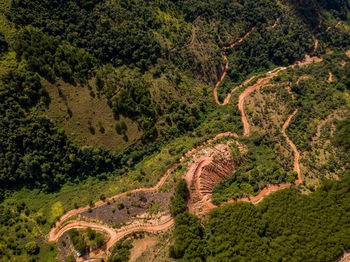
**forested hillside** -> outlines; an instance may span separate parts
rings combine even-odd
[[[349,210],[350,178],[348,173],[342,180],[337,182],[327,181],[322,184],[317,191],[308,195],[303,195],[292,189],[287,189],[276,193],[264,200],[264,202],[256,206],[246,203],[227,204],[212,211],[206,225],[202,227],[198,218],[188,213],[184,213],[176,217],[176,228],[174,234],[175,241],[170,250],[170,255],[176,258],[182,258],[187,261],[280,261],[284,259],[288,261],[334,261],[350,248],[349,227]]]
[[[172,195],[168,212],[175,221],[174,238],[166,242],[171,248],[163,248],[171,258],[187,261],[275,261],[333,261],[350,247],[348,227],[349,177],[350,44],[350,2],[346,0],[211,0],[207,1],[193,0],[76,0],[3,0],[0,6],[0,261],[56,261],[58,249],[47,242],[47,234],[65,212],[87,205],[91,214],[95,202],[135,188],[152,187]],[[190,171],[192,152],[212,147],[225,142],[234,167],[209,190],[211,206],[241,198],[257,197],[265,188],[295,183],[292,188],[276,193],[258,205],[237,203],[217,208],[210,213],[210,217],[196,217],[189,202],[194,185],[178,179]],[[244,90],[266,80],[269,86],[248,94],[245,102],[241,98]],[[152,202],[149,213],[161,210],[160,203]],[[175,173],[169,180],[157,182],[169,171]],[[118,248],[124,249],[123,243],[113,249],[113,257],[118,257]],[[301,158],[291,161],[296,151]],[[132,245],[124,244],[128,255]],[[131,218],[137,216],[126,209]],[[214,156],[214,162],[224,161]],[[287,145],[295,143],[295,150]],[[140,206],[132,202],[133,209]]]

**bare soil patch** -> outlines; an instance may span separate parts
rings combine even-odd
[[[333,76],[332,72],[329,72],[329,76],[328,81],[330,84],[333,80]]]
[[[58,239],[57,244],[58,250],[58,254],[57,258],[62,261],[64,261],[74,250],[73,246],[68,235],[68,232],[66,232]]]
[[[349,250],[343,254],[338,260],[335,261],[337,262],[350,262],[350,252]]]
[[[196,154],[188,164],[188,170],[184,176],[189,189],[189,196],[188,205],[189,211],[195,214],[202,214],[215,207],[211,202],[212,198],[212,188],[220,181],[224,179],[234,171],[234,162],[230,155],[229,141],[227,144],[218,144],[213,147],[203,149]]]
[[[172,194],[172,192],[137,192],[110,202],[104,205],[82,212],[80,216],[90,219],[96,220],[101,222],[110,226],[118,226],[118,224],[121,226],[126,223],[131,221],[139,216],[143,214],[155,212],[168,212],[168,207],[170,203],[170,197]]]
[[[144,253],[148,250],[155,247],[159,240],[154,236],[149,235],[151,236],[146,236],[143,238],[134,240],[132,244],[133,244],[133,248],[129,251],[131,252],[130,257],[130,261],[135,261]]]

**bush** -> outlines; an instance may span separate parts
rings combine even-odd
[[[177,185],[176,186],[174,194],[171,198],[170,207],[170,211],[171,215],[175,217],[177,215],[182,213],[186,211],[187,207],[188,190],[186,181],[182,179],[181,179]]]
[[[100,195],[100,200],[105,201],[106,199],[105,195],[103,194]]]
[[[108,262],[125,262],[129,261],[130,254],[130,250],[133,246],[130,242],[121,240],[122,241],[117,242],[113,248],[110,256],[108,260]]]
[[[40,247],[38,245],[36,241],[32,241],[30,242],[29,242],[25,245],[25,249],[28,254],[33,255],[38,253],[40,249]]]
[[[117,206],[119,210],[122,210],[125,206],[123,202],[119,202],[118,204],[117,202]]]
[[[96,236],[96,232],[89,227],[86,229],[86,232],[89,240],[94,240]]]

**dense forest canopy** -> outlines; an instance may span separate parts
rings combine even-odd
[[[280,261],[284,259],[288,261],[334,261],[350,247],[349,228],[349,219],[350,177],[348,173],[341,181],[327,181],[322,184],[317,191],[308,195],[303,195],[292,189],[286,189],[270,196],[260,204],[256,206],[250,203],[241,203],[227,204],[212,211],[209,220],[203,229],[196,217],[187,213],[183,213],[176,218],[175,239],[174,246],[171,247],[170,254],[176,258],[182,258],[187,261]]]
[[[44,235],[69,206],[79,207],[75,201],[93,206],[94,200],[140,186],[153,186],[161,174],[189,150],[222,132],[243,133],[243,126],[237,104],[241,89],[222,107],[216,104],[212,94],[214,86],[223,74],[227,73],[217,91],[221,103],[231,90],[252,76],[302,61],[306,56],[318,56],[321,65],[289,68],[270,81],[276,83],[289,82],[293,100],[288,107],[299,110],[285,132],[301,153],[303,176],[315,182],[311,185],[304,183],[272,195],[258,205],[243,203],[230,204],[213,210],[205,222],[187,211],[188,186],[184,180],[171,180],[173,193],[168,210],[175,222],[173,238],[167,250],[171,258],[185,261],[333,261],[350,248],[349,229],[350,177],[349,173],[350,123],[348,111],[350,84],[350,40],[349,34],[350,2],[346,0],[170,0],[66,0],[4,0],[0,7],[0,261],[51,261],[57,254],[55,247],[47,243]],[[268,186],[295,182],[297,175],[290,162],[280,161],[277,140],[270,127],[240,140],[248,149],[243,155],[238,147],[231,146],[231,155],[234,159],[235,171],[213,187],[213,204],[229,200],[256,195]],[[103,135],[107,128],[114,130],[105,143],[118,137],[126,144],[118,149],[101,146],[86,146],[89,137]],[[132,244],[120,241],[111,251],[110,261],[128,261]],[[71,231],[70,238],[76,250],[86,249],[89,245],[102,245],[102,234],[92,244],[77,231]],[[85,189],[92,185],[95,196],[79,202],[68,188],[78,186]],[[314,141],[320,121],[337,111],[343,112],[320,128],[321,137],[325,142],[324,149]],[[73,142],[74,132],[68,133],[67,123],[73,122],[76,129],[83,129],[87,123],[88,130],[82,139]],[[84,101],[97,101],[109,110],[110,117],[100,108],[91,110]],[[307,81],[297,81],[304,73],[310,77]],[[305,156],[311,153],[312,171]],[[184,172],[186,165],[181,165],[175,172]],[[53,108],[61,103],[67,109]],[[331,175],[340,181],[327,181]],[[103,118],[111,118],[103,127]],[[74,95],[77,103],[70,108]],[[61,109],[63,117],[55,117]],[[226,73],[225,55],[229,66]],[[40,204],[32,198],[42,198]],[[235,42],[233,48],[223,49]],[[255,113],[247,110],[249,118]],[[321,166],[316,159],[324,159]],[[88,98],[82,96],[87,89]]]
[[[38,75],[33,73],[11,72],[2,79],[2,84],[0,89],[1,109],[0,111],[2,116],[1,127],[1,147],[5,152],[0,159],[1,173],[0,179],[3,191],[22,185],[30,187],[38,187],[45,191],[50,191],[68,181],[87,178],[87,176],[99,176],[106,172],[111,172],[118,168],[119,158],[104,149],[78,148],[69,141],[63,131],[56,128],[49,118],[35,117],[29,114],[30,109],[38,103],[50,103],[46,89],[42,86]]]

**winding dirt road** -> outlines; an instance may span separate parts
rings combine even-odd
[[[86,228],[90,227],[92,229],[106,232],[110,236],[105,246],[106,253],[109,254],[109,250],[115,243],[131,233],[138,231],[154,232],[158,231],[162,231],[167,229],[171,227],[174,223],[174,219],[170,219],[164,223],[158,225],[148,226],[147,225],[143,226],[136,226],[131,228],[115,230],[107,226],[91,222],[81,221],[73,221],[68,223],[61,228],[59,230],[55,235],[50,236],[49,241],[56,241],[66,232],[74,228],[78,229],[82,228]]]
[[[289,145],[293,151],[294,153],[294,170],[297,172],[298,176],[297,180],[295,182],[296,185],[300,184],[302,181],[301,174],[300,170],[299,163],[300,154],[295,145],[290,139],[285,132],[287,127],[289,126],[291,119],[295,116],[298,111],[298,109],[296,109],[291,113],[293,114],[289,115],[286,121],[282,127],[282,133],[286,140]]]
[[[241,42],[250,35],[250,33],[255,29],[255,25],[254,27],[251,27],[242,37],[235,41],[231,44],[229,46],[225,47],[222,48],[222,54],[223,58],[225,61],[225,65],[224,70],[221,76],[216,84],[214,88],[214,96],[215,100],[218,105],[226,105],[229,101],[231,97],[232,93],[233,93],[239,88],[249,83],[255,76],[252,77],[246,81],[241,85],[231,90],[231,91],[225,99],[223,103],[220,103],[219,99],[218,98],[217,91],[218,87],[221,83],[225,77],[227,73],[229,66],[228,60],[226,55],[225,50],[233,48],[236,44]]]
[[[58,241],[64,232],[74,228],[85,228],[89,227],[93,229],[104,231],[109,235],[109,239],[106,245],[107,254],[109,248],[122,238],[133,232],[141,231],[154,232],[168,229],[174,224],[174,220],[170,219],[164,223],[156,225],[141,225],[128,228],[122,228],[118,230],[97,223],[73,220],[64,225],[63,222],[72,217],[89,209],[89,205],[84,207],[72,210],[64,214],[52,229],[49,234],[48,241]],[[150,188],[140,188],[136,189],[116,195],[108,199],[110,201],[127,195],[128,194],[142,191],[147,192],[157,191],[164,183],[172,171],[182,162],[207,145],[223,137],[239,137],[236,133],[226,132],[217,135],[213,138],[208,140],[184,154],[177,163],[173,164],[164,174],[156,185]],[[265,74],[265,77],[258,79],[256,83],[246,88],[240,95],[238,101],[238,107],[240,111],[244,128],[243,136],[250,136],[250,127],[244,109],[244,102],[246,97],[256,90],[268,86],[273,86],[269,82],[272,78],[278,75],[280,71],[287,69],[287,67],[279,67]],[[217,91],[220,84],[223,80],[228,70],[228,61],[225,52],[226,49],[234,47],[238,43],[242,42],[252,31],[256,27],[252,27],[246,34],[228,46],[223,48],[222,54],[226,63],[225,68],[214,88],[214,97],[217,104],[222,106],[227,104],[230,100],[232,94],[239,88],[248,85],[256,76],[251,77],[242,84],[232,89],[222,103],[218,100]],[[299,165],[299,153],[296,147],[286,134],[285,131],[291,120],[297,112],[297,108],[289,115],[282,128],[282,133],[294,153],[294,170],[298,173],[298,177],[294,184],[300,184],[302,181]],[[231,200],[226,203],[237,201],[248,201],[255,204],[260,202],[265,196],[275,191],[289,187],[291,183],[287,183],[276,186],[269,186],[261,191],[257,196],[235,200]],[[320,59],[312,58],[305,56],[305,59],[296,62],[288,67],[293,67],[296,65],[304,65],[320,61]],[[199,177],[199,173],[207,162],[203,162],[196,170],[193,174],[197,179]],[[106,204],[106,201],[99,201],[94,204],[94,208]],[[207,212],[216,207],[212,204],[203,212]],[[198,181],[195,180],[195,187],[199,188]],[[317,40],[316,38],[314,51],[317,47]]]

